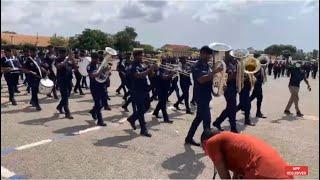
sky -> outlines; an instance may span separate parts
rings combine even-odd
[[[291,44],[305,51],[312,51],[312,49],[319,49],[319,0],[299,0],[293,1],[279,0],[233,0],[181,1],[173,0],[169,1],[141,0],[120,0],[116,1],[98,0],[93,1],[81,0],[53,0],[49,1],[33,0],[1,0],[1,30],[14,31],[21,34],[35,34],[52,36],[54,34],[70,37],[81,33],[85,28],[96,29],[112,34],[124,29],[126,25],[134,27],[138,35],[137,40],[145,44],[150,44],[157,48],[167,44],[181,44],[199,48],[214,42],[222,42],[230,45],[234,48],[245,48],[252,47],[258,50],[262,50],[272,44]]]

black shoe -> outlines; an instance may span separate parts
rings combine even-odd
[[[235,133],[239,133],[240,132],[236,129],[231,129],[231,132]]]
[[[41,111],[42,110],[40,106],[38,105],[37,104],[36,109],[37,111]]]
[[[180,104],[175,103],[173,106],[178,110],[180,110],[179,105]]]
[[[141,132],[140,135],[148,137],[152,137],[152,135],[147,131],[143,132]]]
[[[104,106],[104,110],[109,110],[110,112],[111,108],[108,106]]]
[[[297,117],[303,117],[304,116],[299,110],[297,113]]]
[[[153,112],[152,116],[153,115],[157,118],[161,118],[159,115],[154,112]]]
[[[129,112],[128,108],[126,107],[121,107],[123,108],[125,112]]]
[[[107,100],[111,100],[110,97],[107,97]]]
[[[257,113],[256,116],[258,118],[266,118],[261,112],[259,113]]]
[[[103,122],[98,122],[97,125],[100,126],[105,126],[107,125]]]
[[[292,114],[289,110],[285,110],[284,113],[287,115],[292,115]]]
[[[191,140],[185,139],[185,144],[193,145],[196,146],[200,146],[200,143],[196,143],[192,138]]]
[[[17,104],[18,103],[14,100],[10,101],[12,102],[12,105],[16,106]]]
[[[250,126],[255,126],[255,124],[249,121],[245,121],[245,123],[243,124]]]
[[[74,119],[73,116],[69,115],[66,115],[65,118],[70,119]]]
[[[164,123],[171,123],[172,125],[173,121],[169,120],[165,120]]]
[[[129,118],[127,118],[127,120],[130,124],[133,130],[136,130],[136,127],[134,122]]]
[[[96,114],[92,111],[94,110],[90,110],[89,112],[94,120],[98,119],[97,118]]]
[[[52,95],[51,94],[47,94],[47,97],[52,97]]]
[[[120,94],[122,93],[120,91],[116,91],[118,96]]]
[[[214,122],[211,124],[218,129],[220,131],[224,131],[224,129],[220,126],[222,125],[219,125]]]
[[[74,91],[74,93],[79,93],[76,91]]]
[[[187,109],[186,114],[192,114],[190,115],[195,114],[189,110],[188,111]]]
[[[60,108],[56,107],[56,110],[61,114],[63,114],[63,112],[62,108]]]
[[[16,93],[20,93],[20,91],[18,90],[13,91]]]
[[[82,92],[80,92],[80,95],[86,95]]]

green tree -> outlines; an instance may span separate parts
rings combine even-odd
[[[292,59],[295,60],[305,60],[306,54],[302,51],[304,50],[300,49],[295,52],[297,53],[292,54]]]
[[[18,34],[16,32],[10,31],[3,31],[3,33],[12,34]]]
[[[82,33],[82,34],[77,35],[74,37],[69,39],[70,42],[71,40],[71,46],[73,46],[73,48],[76,48],[90,50],[96,49],[94,50],[104,50],[106,46],[110,47],[114,47],[113,44],[113,39],[111,35],[103,32],[100,30],[85,29]]]
[[[264,53],[272,55],[280,56],[283,52],[284,50],[288,50],[290,53],[291,54],[297,53],[296,52],[297,50],[295,46],[290,45],[286,45],[280,44],[281,45],[274,44],[264,49]]]
[[[313,59],[317,59],[318,57],[318,55],[319,51],[315,49],[313,49],[312,53],[312,57]]]
[[[52,36],[50,39],[50,43],[52,46],[67,47],[68,43],[68,40],[63,37],[59,36]]]
[[[145,53],[150,54],[154,54],[155,53],[154,48],[152,45],[145,44],[141,44],[141,45],[137,47],[142,48],[143,48]]]
[[[1,45],[4,45],[9,43],[5,40],[1,39]]]
[[[114,43],[115,48],[121,52],[132,51],[132,49],[138,45],[140,43],[136,41],[135,40],[136,36],[137,38],[137,34],[134,29],[135,28],[130,27],[126,27],[123,31],[117,32],[114,36],[115,45]]]

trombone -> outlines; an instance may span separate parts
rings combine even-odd
[[[159,59],[151,58],[147,58],[143,57],[142,59],[144,63],[149,64],[154,64],[158,67],[156,68],[161,68],[166,70],[174,72],[178,74],[182,74],[188,76],[190,75],[190,72],[184,71],[182,69],[181,65],[169,64],[161,64],[161,60]]]

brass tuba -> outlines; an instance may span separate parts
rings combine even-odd
[[[237,66],[236,83],[237,91],[239,94],[242,89],[244,84],[244,80],[245,64],[245,58],[249,56],[249,51],[245,49],[235,49],[237,50],[232,50],[230,53],[230,55],[238,60],[237,62]]]
[[[109,68],[109,64],[108,61],[111,57],[112,56],[117,55],[117,51],[109,47],[106,47],[105,50],[106,54],[104,58],[97,71],[97,73],[99,73],[104,69]],[[108,70],[96,77],[95,80],[100,83],[105,83],[108,78],[110,73],[110,69],[108,69]]]
[[[229,51],[231,50],[231,46],[228,45],[223,43],[212,43],[208,46],[213,50],[217,52],[214,52],[214,61],[215,59],[214,69],[219,68],[217,67],[221,67],[224,69],[220,72],[215,74],[213,78],[213,89],[212,87],[213,92],[212,92],[214,96],[218,97],[222,95],[226,86],[228,75],[226,72],[226,65],[224,61],[225,52]]]

